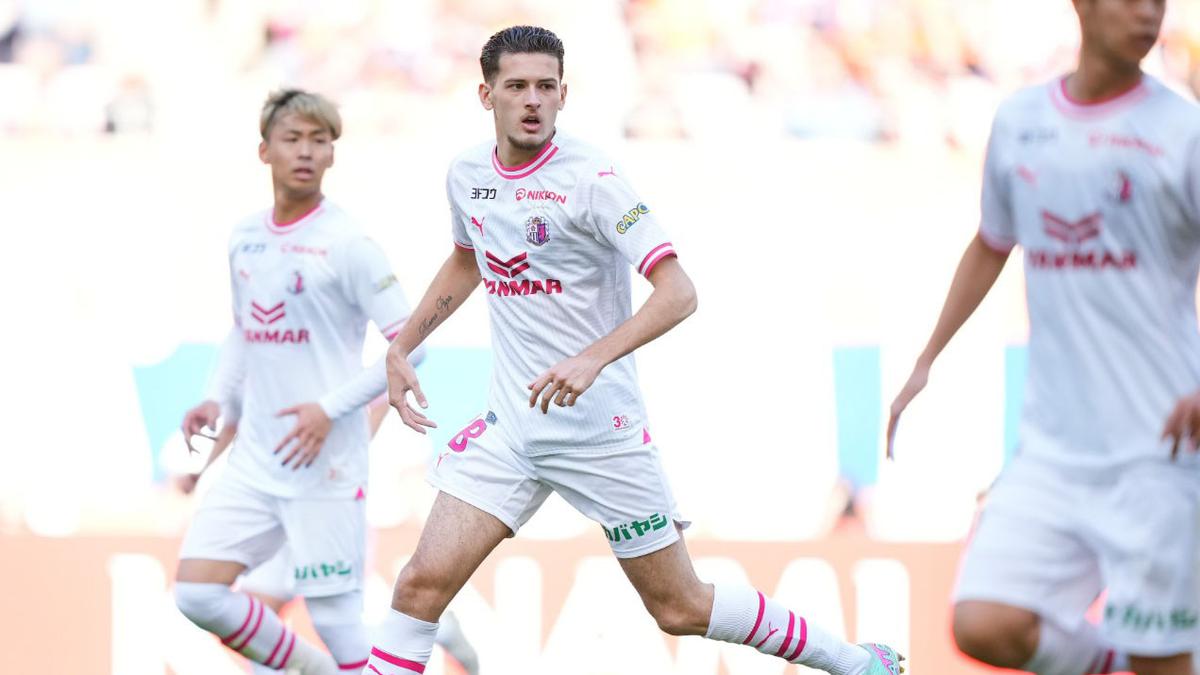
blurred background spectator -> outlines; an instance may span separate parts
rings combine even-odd
[[[196,0],[159,3],[148,0],[0,0],[0,131],[10,134],[168,133],[198,95],[258,99],[270,87],[286,82],[326,91],[344,104],[350,127],[371,134],[399,134],[462,111],[453,96],[478,80],[478,38],[501,25],[534,17],[559,31],[567,42],[568,83],[599,79],[630,94],[602,106],[628,137],[646,139],[764,136],[827,137],[877,143],[975,145],[986,135],[988,114],[1002,95],[1023,84],[1064,71],[1072,63],[1077,31],[1069,1],[1025,0],[640,0],[563,3],[535,0],[480,3],[451,0],[309,2]],[[1173,0],[1162,43],[1147,67],[1181,89],[1200,90],[1200,1]]]

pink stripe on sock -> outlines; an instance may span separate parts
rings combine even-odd
[[[288,635],[288,631],[285,627],[281,633],[280,637],[270,654],[262,664],[268,667],[272,667],[271,662],[279,651]]]
[[[800,656],[807,642],[807,625],[804,617],[800,617],[800,626],[797,646],[795,650],[786,660],[789,662],[794,662],[794,660]]]
[[[794,613],[789,610],[789,620],[787,632],[784,640],[779,649],[774,656],[781,657],[787,649],[791,642],[795,625],[795,618]]]
[[[340,670],[360,670],[365,667],[366,667],[368,663],[368,659],[365,659],[359,662],[346,664],[339,664],[338,666]]]
[[[417,673],[423,673],[425,669],[424,665],[398,657],[381,650],[377,647],[373,647],[370,655],[376,657],[390,664],[413,671]]]
[[[296,637],[295,633],[292,633],[289,643],[289,645],[285,652],[279,665],[278,670],[284,670],[287,666],[295,644]]]
[[[227,645],[238,637],[246,628],[249,624],[253,616],[255,607],[256,599],[252,596],[247,596],[249,600],[249,608],[245,619],[242,625],[233,633],[221,640],[223,644]]]
[[[743,643],[744,645],[748,645],[756,633],[761,624],[765,609],[765,599],[762,593],[758,592],[759,605],[757,617],[752,630]]]
[[[1115,656],[1115,651],[1110,649],[1108,652],[1104,662],[1104,664],[1100,672],[1104,675],[1111,673],[1111,670]]]
[[[258,609],[258,617],[253,628],[240,645],[235,647],[231,646],[234,650],[239,651],[247,647],[249,643],[255,636],[260,629],[265,611],[265,607],[261,601],[257,601]]]

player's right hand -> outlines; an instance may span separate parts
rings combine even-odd
[[[411,391],[417,403],[422,409],[429,407],[427,401],[420,387],[415,369],[409,361],[406,354],[393,343],[388,349],[386,364],[389,404],[396,409],[405,424],[419,433],[426,434],[426,428],[437,428],[436,424],[409,403],[408,395]]]
[[[191,443],[191,437],[201,433],[206,426],[210,431],[216,431],[216,423],[220,415],[220,406],[216,401],[206,400],[186,412],[181,425],[181,429],[184,435],[186,444],[190,452],[196,452]]]
[[[894,441],[900,416],[916,395],[922,391],[928,382],[929,366],[925,364],[918,362],[904,386],[891,405],[887,433],[887,459],[894,459]]]
[[[200,473],[190,473],[177,476],[175,480],[176,487],[185,495],[190,495],[195,489],[198,483],[200,477]]]
[[[1200,391],[1180,399],[1165,423],[1161,439],[1172,439],[1171,459],[1174,460],[1178,455],[1182,442],[1192,452],[1200,451]]]

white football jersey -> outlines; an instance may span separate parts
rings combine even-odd
[[[1020,435],[1020,452],[1076,470],[1109,470],[1135,460],[1168,460],[1170,444],[1159,439],[1168,416],[1181,397],[1200,389],[1200,345],[1195,304],[1200,248],[1200,110],[1148,75],[1135,89],[1108,101],[1087,106],[1070,100],[1063,80],[1022,90],[1004,103],[996,114],[984,170],[981,235],[993,247],[1006,251],[1019,244],[1023,249],[1030,325],[1028,378]]]
[[[366,485],[368,426],[363,405],[380,393],[354,386],[365,380],[361,352],[368,319],[390,339],[410,314],[408,303],[383,253],[345,212],[327,200],[292,224],[274,224],[270,210],[250,216],[236,227],[230,241],[229,253],[236,338],[242,365],[219,368],[218,380],[239,369],[244,379],[238,432],[226,475],[241,480],[260,490],[281,497],[352,498]],[[275,455],[273,450],[295,425],[296,416],[276,416],[281,409],[305,402],[320,402],[334,423],[313,466],[299,469],[280,465],[288,451]],[[214,389],[237,390],[238,382],[217,382]]]
[[[473,251],[482,276],[490,313],[494,362],[489,404],[496,420],[488,423],[503,430],[512,448],[530,455],[635,446],[646,438],[646,418],[632,354],[609,364],[573,407],[552,406],[548,415],[529,407],[529,385],[548,368],[578,354],[632,316],[630,268],[645,276],[675,250],[649,206],[630,186],[616,166],[601,152],[559,132],[538,156],[518,168],[502,166],[491,142],[467,151],[451,163],[447,179],[454,243]]]

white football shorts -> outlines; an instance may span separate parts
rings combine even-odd
[[[553,490],[589,519],[599,524],[617,558],[633,558],[653,553],[679,541],[678,529],[689,525],[679,515],[676,503],[661,465],[658,450],[648,437],[638,447],[528,456],[509,446],[501,433],[489,428],[487,416],[479,416],[444,448],[426,476],[434,487],[496,517],[515,533],[529,520]]]
[[[1200,529],[1200,476],[1174,465],[1146,463],[1117,472],[1108,483],[1089,483],[1053,467],[1018,456],[1003,472],[989,494],[962,562],[954,600],[986,600],[1028,609],[1071,630],[1079,625],[1091,605],[1106,590],[1102,631],[1115,646],[1137,656],[1167,656],[1191,651],[1200,645],[1200,570],[1197,565]]]
[[[232,561],[245,565],[252,572],[276,555],[285,544],[290,551],[291,569],[296,594],[307,597],[325,597],[360,589],[363,584],[366,540],[365,502],[360,499],[311,499],[274,497],[245,484],[224,473],[205,496],[195,514],[181,547],[180,558]]]

